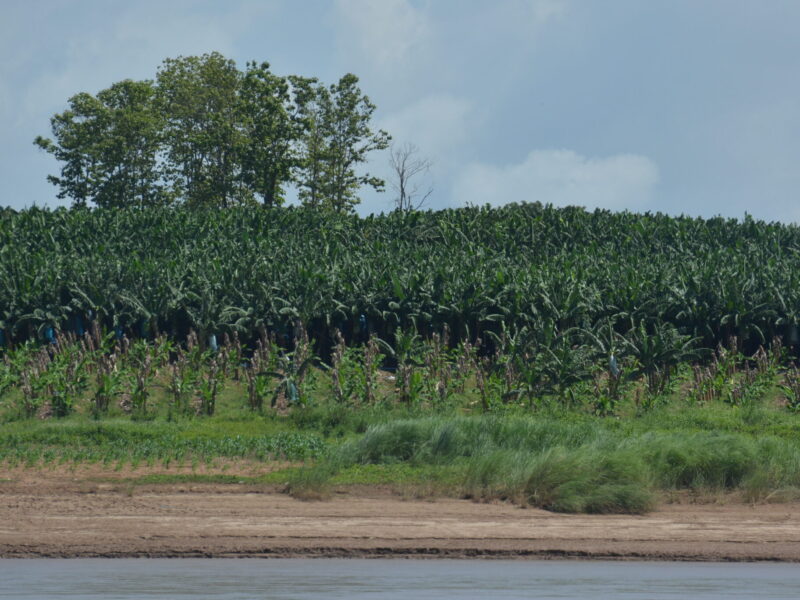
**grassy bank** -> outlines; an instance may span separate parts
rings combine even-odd
[[[800,479],[800,417],[764,399],[741,407],[718,402],[699,407],[669,402],[645,412],[631,412],[614,417],[597,417],[584,408],[556,406],[531,412],[520,407],[490,414],[464,414],[465,410],[432,415],[427,409],[390,405],[359,410],[327,403],[257,416],[223,408],[217,416],[197,419],[133,421],[122,418],[95,420],[79,413],[63,419],[13,421],[0,426],[0,463],[9,467],[41,468],[54,465],[99,464],[110,470],[143,466],[138,483],[229,482],[222,474],[210,481],[204,472],[168,474],[174,466],[211,466],[215,461],[259,463],[290,462],[287,467],[265,476],[229,475],[230,483],[276,484],[300,498],[324,498],[336,487],[381,486],[409,496],[452,496],[488,500],[504,500],[560,512],[643,513],[676,493],[703,496],[733,493],[746,502],[785,501],[799,497]],[[167,469],[167,474],[150,475],[147,465]]]

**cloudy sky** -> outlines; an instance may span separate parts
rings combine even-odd
[[[219,51],[243,67],[247,60],[269,61],[275,73],[315,76],[330,84],[349,71],[359,76],[363,90],[378,106],[374,120],[400,143],[413,142],[432,163],[430,208],[525,201],[706,216],[742,217],[746,212],[766,220],[800,221],[800,2],[793,0],[225,0],[216,1],[6,0],[0,25],[0,158],[1,206],[58,205],[46,175],[57,172],[58,164],[31,144],[37,134],[49,134],[49,116],[66,108],[67,98],[80,91],[94,92],[124,78],[152,78],[163,58]],[[364,192],[360,213],[389,210],[391,195]],[[388,153],[373,154],[368,170],[388,177]]]

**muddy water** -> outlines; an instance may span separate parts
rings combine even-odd
[[[800,564],[535,561],[274,559],[29,559],[25,560],[0,560],[0,598],[47,600],[56,598],[117,600],[148,599],[269,599],[370,598],[390,599],[511,598],[673,599],[692,600],[732,598],[800,599]]]

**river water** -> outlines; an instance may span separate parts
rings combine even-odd
[[[47,600],[69,598],[114,600],[165,599],[217,600],[370,598],[385,599],[585,598],[598,599],[672,599],[693,600],[743,598],[763,600],[800,598],[800,565],[787,564],[693,563],[470,560],[250,559],[31,559],[23,560],[0,560],[0,598]]]

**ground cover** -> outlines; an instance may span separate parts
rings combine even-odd
[[[565,395],[557,391],[534,398],[505,394],[503,381],[475,362],[456,373],[464,357],[450,353],[413,364],[411,379],[424,380],[412,394],[395,372],[372,367],[372,377],[364,377],[367,352],[348,365],[311,364],[300,374],[291,361],[304,354],[301,346],[289,352],[273,346],[270,356],[252,357],[278,369],[273,376],[250,374],[233,345],[211,350],[178,350],[171,356],[163,340],[153,344],[116,342],[113,350],[92,351],[85,341],[60,340],[57,344],[5,354],[7,385],[0,399],[0,461],[9,472],[19,468],[43,470],[94,465],[109,473],[125,471],[128,485],[198,482],[272,486],[302,498],[327,498],[336,490],[361,486],[385,487],[407,496],[444,496],[506,501],[563,512],[642,513],[679,494],[711,498],[723,494],[751,503],[795,500],[800,489],[800,415],[793,408],[792,372],[764,353],[749,358],[723,351],[710,364],[677,364],[666,387],[652,393],[646,375],[620,380],[610,406],[611,375],[603,372],[590,381],[576,382]],[[116,387],[106,386],[109,357],[114,356]],[[237,465],[280,465],[247,473]],[[57,413],[52,402],[60,396],[69,410]],[[264,377],[264,389],[254,391],[254,377]],[[438,392],[445,380],[451,389],[444,397]],[[77,368],[63,356],[80,357]],[[36,377],[42,378],[38,392],[32,388]],[[98,407],[98,394],[109,394]]]

